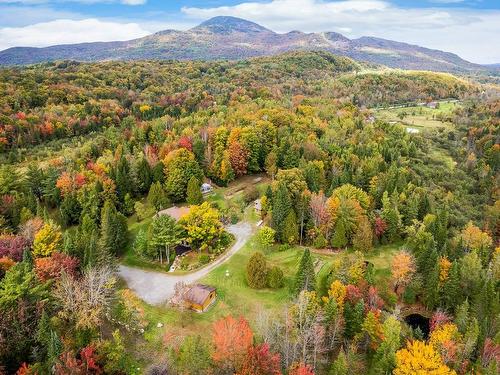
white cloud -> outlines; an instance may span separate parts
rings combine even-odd
[[[102,21],[97,19],[89,18],[90,19],[75,20],[63,19],[40,23],[22,27],[8,27],[0,28],[0,50],[16,46],[33,46],[40,47],[53,45],[99,41],[106,41],[127,40],[145,36],[151,33],[136,23],[123,23],[111,21]]]
[[[126,5],[141,5],[145,4],[148,0],[0,0],[0,4],[4,3],[5,4],[18,4],[35,5],[39,4],[60,3],[84,3],[88,4],[103,3],[120,3]]]
[[[424,8],[406,9],[395,6],[386,1],[376,0],[351,0],[337,1],[315,0],[274,0],[265,2],[244,2],[236,5],[208,8],[184,7],[181,11],[190,19],[205,19],[219,15],[230,15],[251,20],[276,31],[283,32],[294,30],[300,30],[309,32],[342,30],[348,37],[375,36],[400,41],[418,44],[422,46],[453,52],[473,62],[487,63],[500,61],[500,49],[494,47],[498,45],[497,39],[500,34],[500,10],[481,10],[446,8]]]

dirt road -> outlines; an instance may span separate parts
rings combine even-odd
[[[135,292],[141,299],[150,304],[159,305],[167,301],[173,295],[176,282],[192,283],[202,278],[214,269],[226,261],[244,245],[252,234],[252,225],[246,222],[242,222],[237,224],[229,226],[227,230],[235,236],[236,241],[226,253],[214,262],[199,270],[185,275],[172,275],[165,273],[151,271],[120,265],[119,270],[119,276],[125,280],[129,288]]]

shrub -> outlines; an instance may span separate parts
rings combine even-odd
[[[198,256],[198,261],[200,265],[204,265],[209,263],[210,259],[209,255],[204,253],[203,253]]]
[[[325,237],[321,232],[315,239],[313,245],[316,249],[323,249],[327,247],[328,243]]]
[[[248,204],[254,201],[259,198],[259,193],[255,186],[254,185],[250,185],[246,187],[243,193],[243,198],[246,204]]]
[[[270,288],[277,289],[283,287],[284,283],[284,277],[283,272],[279,267],[275,266],[270,269],[270,270],[268,274],[268,284]]]
[[[267,284],[267,273],[268,273],[266,260],[263,254],[259,252],[257,252],[252,255],[247,264],[246,270],[247,282],[251,288],[258,289],[265,288]]]

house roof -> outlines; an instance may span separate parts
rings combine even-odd
[[[185,300],[194,304],[203,305],[210,293],[216,290],[216,288],[207,285],[201,284],[196,284],[187,291],[184,297]]]
[[[189,212],[190,208],[185,206],[181,207],[174,206],[167,209],[158,212],[158,216],[168,215],[175,219],[177,221],[183,216],[187,214]]]

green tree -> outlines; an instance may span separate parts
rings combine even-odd
[[[361,331],[363,322],[364,312],[364,304],[362,299],[357,304],[353,305],[353,304],[349,302],[345,304],[344,308],[345,330],[345,338],[351,339],[357,334]]]
[[[101,233],[99,243],[101,250],[108,254],[120,254],[124,249],[127,241],[128,231],[126,219],[123,214],[119,213],[111,201],[106,201],[102,209],[101,216]]]
[[[199,180],[194,176],[192,176],[189,181],[187,187],[187,197],[186,199],[188,204],[193,205],[198,205],[202,203],[203,201],[203,196],[201,192],[201,184]]]
[[[167,194],[176,202],[183,201],[186,197],[187,186],[189,181],[193,176],[200,180],[202,179],[203,175],[201,168],[197,162],[193,153],[184,148],[180,148],[173,151],[168,154],[165,160],[165,178],[166,176],[165,185]]]
[[[170,263],[170,251],[171,247],[179,243],[181,239],[181,233],[182,229],[170,215],[162,215],[154,218],[152,223],[149,228],[149,246],[159,249],[158,253],[161,265],[163,262],[163,250],[165,250],[166,261]]]
[[[183,341],[178,350],[171,350],[171,356],[178,372],[184,374],[201,375],[209,373],[209,370],[212,366],[212,362],[209,348],[206,342],[198,335],[192,335],[186,337]]]
[[[268,275],[268,285],[270,288],[277,289],[283,287],[284,283],[284,275],[282,270],[278,266],[274,266],[269,270]]]
[[[349,368],[348,364],[347,357],[343,349],[341,348],[337,357],[334,362],[333,362],[329,372],[329,375],[348,375],[349,373]]]
[[[157,212],[167,207],[168,203],[168,198],[160,183],[161,182],[154,182],[150,187],[147,199],[148,202]]]
[[[395,368],[396,362],[395,353],[400,348],[401,342],[401,325],[397,319],[390,315],[384,322],[382,326],[383,338],[382,342],[376,351],[373,364],[374,372],[377,374],[392,374],[393,369]]]
[[[246,269],[246,276],[248,284],[251,288],[257,289],[261,289],[267,286],[268,269],[266,260],[263,254],[259,252],[255,252],[250,258],[247,264]]]
[[[273,195],[272,206],[272,227],[276,230],[277,236],[279,241],[283,242],[287,241],[286,240],[283,235],[284,225],[286,219],[291,210],[292,204],[288,191],[286,187],[283,183],[279,183],[277,187],[276,191]]]
[[[386,190],[383,195],[382,202],[382,210],[381,215],[382,219],[386,222],[387,226],[386,234],[390,242],[397,240],[399,237],[402,224],[402,220],[398,208],[398,203],[395,197],[398,194],[393,194],[390,198]]]
[[[298,231],[299,231],[296,218],[295,212],[292,208],[286,217],[283,224],[282,237],[283,242],[287,243],[292,244],[296,243],[298,239]]]
[[[309,249],[305,249],[300,262],[295,278],[294,287],[294,292],[297,296],[302,290],[313,291],[316,289],[316,284],[315,273],[312,259],[311,254]]]
[[[448,277],[443,286],[443,303],[446,308],[451,312],[457,306],[461,304],[462,300],[462,289],[460,283],[460,273],[458,261],[454,261],[449,272]]]
[[[137,165],[137,169],[136,173],[137,183],[136,182],[138,193],[142,195],[146,193],[149,189],[152,182],[152,172],[151,168],[149,164],[145,158],[141,158]]]
[[[105,358],[105,362],[104,367],[105,373],[114,374],[121,374],[128,373],[133,368],[137,366],[131,359],[126,350],[125,344],[119,330],[115,330],[112,334],[112,339],[103,341],[98,349],[99,353]]]
[[[276,231],[273,229],[267,226],[262,226],[259,230],[257,234],[257,237],[260,244],[266,249],[267,249],[274,244],[275,240]]]

